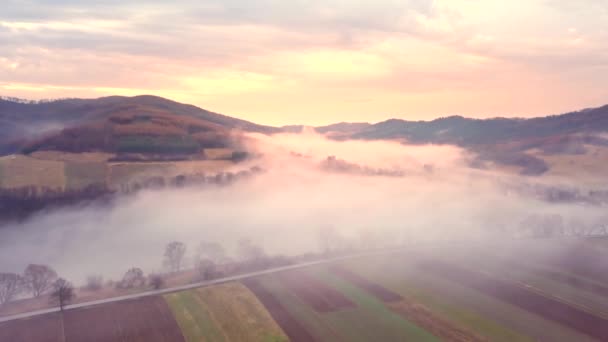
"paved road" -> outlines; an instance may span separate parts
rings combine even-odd
[[[253,272],[222,278],[175,287],[143,292],[134,294],[87,302],[69,305],[65,307],[65,310],[74,309],[115,302],[136,299],[149,296],[161,295],[176,292],[202,287],[240,280],[247,278],[289,270],[312,266],[361,257],[381,254],[385,254],[402,250],[402,248],[396,248],[355,254],[316,261],[303,263]],[[34,311],[8,316],[0,317],[0,323],[19,319],[23,319],[55,312],[59,312],[59,307],[52,308]]]

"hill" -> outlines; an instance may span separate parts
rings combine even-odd
[[[399,140],[414,144],[448,144],[460,146],[473,152],[478,156],[472,164],[482,168],[487,161],[505,166],[513,166],[521,168],[521,173],[530,175],[541,174],[549,170],[550,166],[545,160],[547,156],[562,155],[585,155],[591,146],[608,148],[608,136],[603,134],[608,131],[608,104],[606,106],[558,115],[528,119],[514,118],[471,119],[460,116],[451,116],[429,121],[411,121],[392,119],[375,124],[345,123],[315,128],[317,131],[337,139],[381,140],[386,139]]]
[[[96,99],[69,99],[40,102],[19,101],[14,99],[0,99],[0,153],[5,155],[21,151],[28,153],[40,150],[55,150],[73,152],[98,152],[187,153],[193,153],[204,147],[226,147],[234,143],[229,133],[233,130],[250,131],[268,133],[276,132],[277,129],[211,112],[191,105],[183,104],[155,96],[143,96],[129,97],[113,96]]]

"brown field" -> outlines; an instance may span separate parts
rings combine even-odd
[[[33,317],[33,318],[17,320],[4,323],[0,323],[0,341],[5,342],[63,342],[61,324],[61,317],[59,313],[54,313]]]
[[[111,153],[99,152],[90,152],[74,153],[59,151],[36,151],[29,155],[33,158],[44,160],[60,161],[71,162],[105,162],[116,155]]]
[[[65,174],[67,182],[67,190],[73,190],[82,189],[92,185],[106,185],[107,164],[104,162],[65,162]]]
[[[446,341],[463,342],[480,342],[489,341],[488,339],[478,336],[473,333],[455,325],[447,320],[438,316],[422,305],[405,299],[401,301],[387,304],[392,309],[406,318],[406,319],[436,336]]]
[[[301,271],[293,271],[281,274],[279,278],[283,284],[301,300],[306,303],[319,313],[324,313],[337,311],[342,309],[355,307],[356,305],[341,293]]]
[[[60,189],[64,189],[66,181],[64,173],[64,163],[60,161],[41,160],[22,155],[9,155],[11,156],[0,157],[0,163],[2,166],[2,177],[0,184],[3,188],[17,188],[29,186],[33,186],[41,188]]]
[[[334,274],[350,282],[369,293],[380,300],[386,302],[397,302],[403,299],[400,295],[387,289],[364,278],[340,266],[336,266],[331,268]]]
[[[586,153],[582,154],[559,154],[551,155],[543,154],[539,151],[535,151],[531,154],[544,160],[549,165],[550,169],[545,175],[552,176],[570,177],[575,176],[580,180],[590,181],[597,180],[595,181],[603,180],[608,172],[608,164],[604,162],[608,159],[608,147],[585,145]]]
[[[287,335],[292,342],[314,342],[315,340],[311,334],[286,310],[276,297],[259,283],[256,279],[248,279],[242,282],[248,288],[252,291],[263,304],[274,319]]]
[[[225,159],[223,160],[229,159],[231,158],[234,151],[233,149],[229,148],[206,148],[205,150],[204,148],[204,153],[205,157],[211,160],[220,160]]]
[[[485,274],[468,270],[451,264],[435,260],[422,260],[419,264],[423,269],[492,296],[536,314],[585,334],[603,341],[608,341],[608,320],[597,316],[557,300],[531,291],[516,284],[497,279]]]
[[[140,299],[125,301],[81,309],[65,311],[65,329],[67,341],[118,341],[141,342],[175,342],[184,341],[181,331],[169,307],[162,297],[148,297]]]

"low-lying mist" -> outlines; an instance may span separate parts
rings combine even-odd
[[[205,186],[144,191],[117,200],[111,207],[91,205],[74,209],[64,209],[34,216],[25,222],[0,228],[0,271],[20,272],[30,263],[49,264],[61,275],[79,284],[90,274],[102,274],[107,278],[119,279],[130,267],[140,267],[147,273],[161,271],[164,248],[170,241],[183,241],[188,247],[189,258],[201,241],[221,243],[229,254],[235,255],[238,240],[250,239],[264,248],[267,253],[291,255],[320,251],[319,231],[331,226],[347,244],[359,247],[379,247],[441,239],[482,241],[513,237],[530,216],[560,214],[566,224],[571,221],[593,221],[602,216],[602,208],[577,204],[552,204],[515,194],[500,184],[517,181],[519,177],[469,168],[470,154],[464,150],[450,146],[413,146],[392,142],[332,141],[310,131],[302,134],[252,135],[249,149],[259,156],[234,168],[238,169],[259,166],[264,172],[227,186]]]

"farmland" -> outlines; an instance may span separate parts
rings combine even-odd
[[[10,155],[12,156],[0,157],[0,167],[2,170],[0,184],[3,188],[16,188],[32,186],[40,188],[47,188],[57,190],[61,190],[65,188],[66,181],[64,170],[64,163],[60,161],[42,160],[20,155]],[[44,177],[39,176],[44,174]]]
[[[166,295],[165,297],[177,319],[187,341],[269,341],[286,341],[287,337],[273,320],[255,296],[240,283],[230,283],[207,288]]]
[[[50,341],[112,340],[133,341],[374,341],[600,341],[608,340],[608,293],[605,282],[587,275],[603,266],[590,266],[586,273],[574,272],[571,263],[564,263],[548,250],[546,242],[524,242],[512,247],[482,245],[421,247],[263,275],[197,289],[65,311],[64,317],[54,314],[0,324],[0,340],[23,341],[43,340]],[[592,251],[580,252],[579,261],[585,261],[587,257],[601,257],[608,249],[594,246]],[[508,253],[508,249],[527,253],[525,262]],[[554,242],[553,246],[568,251],[571,243]],[[66,333],[62,339],[61,323]]]
[[[112,189],[118,189],[120,185],[156,177],[174,177],[179,175],[214,174],[225,171],[234,165],[232,161],[223,159],[156,162],[108,162],[109,155],[101,153],[83,153],[80,160],[77,154],[49,152],[36,152],[33,156],[13,155],[0,158],[0,188],[7,189],[17,189],[25,187],[32,187],[42,190],[80,190],[93,185],[106,186]]]

